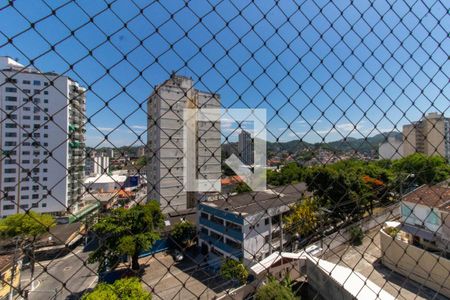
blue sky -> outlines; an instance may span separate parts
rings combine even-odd
[[[131,144],[142,145],[146,140],[146,99],[157,84],[167,79],[172,71],[193,77],[197,88],[220,94],[224,108],[266,108],[268,112],[268,139],[284,141],[301,138],[311,142],[336,140],[346,136],[359,137],[397,129],[407,122],[419,119],[424,112],[439,111],[449,115],[449,46],[450,18],[442,3],[431,1],[363,1],[298,1],[154,1],[37,1],[14,1],[14,8],[6,6],[7,1],[0,1],[0,20],[0,55],[8,55],[27,65],[32,58],[37,68],[69,75],[90,89],[87,101],[87,114],[91,122],[87,130],[88,145],[95,146],[104,141],[104,134],[116,146]],[[228,135],[237,126],[224,121],[223,134]],[[30,21],[36,25],[30,29]]]

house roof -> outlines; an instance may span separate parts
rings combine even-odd
[[[291,204],[299,200],[303,195],[307,193],[307,187],[305,183],[298,183],[296,184],[289,185],[263,191],[242,193],[240,194],[230,196],[225,199],[220,199],[208,202],[204,202],[201,204],[210,206],[219,209],[237,213],[240,214],[254,214],[269,209]]]
[[[308,255],[307,254],[307,259],[314,263],[320,269],[340,285],[356,299],[367,300],[373,299],[374,300],[395,299],[395,298],[379,286],[360,273],[355,271],[350,268]]]
[[[304,254],[304,252],[295,253],[281,252],[276,251],[259,262],[255,263],[251,268],[251,271],[257,275],[258,275],[269,270],[272,266],[281,260],[289,261],[301,259]]]
[[[408,202],[412,203],[421,204],[429,207],[442,208],[447,202],[446,206],[448,210],[450,198],[450,188],[442,185],[423,185],[411,192],[405,195],[402,200]]]

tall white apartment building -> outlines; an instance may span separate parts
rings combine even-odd
[[[86,176],[91,176],[104,174],[108,174],[110,170],[110,157],[109,157],[104,153],[98,153],[95,151],[91,151],[87,157],[85,163],[85,172]]]
[[[247,165],[252,165],[254,162],[254,157],[253,153],[254,145],[252,137],[250,133],[244,130],[242,130],[239,135],[238,138],[238,151],[242,162]]]
[[[415,153],[422,153],[428,156],[439,155],[447,159],[450,159],[450,118],[445,117],[444,114],[435,112],[426,114],[421,120],[403,126],[403,148],[405,156]]]
[[[162,211],[167,213],[195,207],[197,200],[202,196],[194,192],[186,192],[184,186],[184,170],[183,161],[184,155],[183,146],[184,142],[183,137],[183,114],[185,108],[220,108],[220,96],[195,89],[192,78],[172,74],[170,78],[160,85],[158,85],[148,101],[148,149],[147,153],[149,162],[147,171],[148,189],[148,197],[159,201]],[[189,147],[197,147],[197,157],[188,157],[195,161],[197,179],[219,180],[221,175],[221,155],[220,122],[199,121],[193,125],[197,138]]]
[[[0,161],[0,218],[31,209],[38,212],[62,215],[69,211],[74,212],[78,209],[77,204],[83,191],[85,130],[85,90],[69,77],[50,72],[43,73],[34,68],[24,66],[8,57],[0,57],[0,142],[1,146]]]

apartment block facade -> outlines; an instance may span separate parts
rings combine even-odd
[[[403,126],[403,134],[404,138],[403,145],[403,150],[405,156],[415,153],[422,153],[429,156],[435,155],[439,155],[450,160],[450,118],[446,118],[443,114],[437,113],[429,113],[419,121]]]
[[[195,133],[196,137],[193,141],[188,143],[189,148],[196,147],[197,157],[192,156],[191,151],[184,151],[184,122],[183,117],[184,109],[195,108],[216,109],[220,108],[220,99],[219,95],[201,91],[196,89],[191,78],[173,74],[170,78],[156,87],[148,102],[148,141],[147,154],[149,163],[147,169],[148,191],[148,198],[158,200],[164,213],[184,210],[195,206],[199,196],[196,192],[187,192],[184,186],[184,179],[185,173],[183,160],[186,154],[189,160],[193,160],[197,170],[188,173],[198,179],[213,179],[220,180],[221,172],[221,155],[220,122],[213,123],[206,121],[200,121],[187,125]]]
[[[242,130],[239,135],[238,140],[238,149],[241,161],[246,165],[252,165],[254,162],[254,157],[253,153],[254,149],[254,145],[252,137],[250,133],[244,130]]]
[[[88,155],[85,162],[85,175],[87,176],[91,176],[104,174],[108,174],[110,169],[110,157],[109,157],[104,153],[98,153],[95,151],[91,151]]]
[[[63,216],[68,210],[77,212],[77,204],[83,191],[85,132],[86,91],[75,81],[68,77],[51,72],[44,73],[32,67],[25,67],[9,57],[0,57],[0,82],[4,83],[0,88],[1,121],[0,126],[1,149],[0,174],[0,217],[31,210]]]
[[[289,238],[283,231],[283,219],[289,212],[291,206],[306,193],[306,186],[303,182],[296,184],[256,193],[252,192],[230,196],[226,199],[221,199],[199,203],[197,214],[198,219],[197,223],[199,244],[203,253],[208,253],[208,262],[210,266],[218,268],[225,257],[243,261],[248,267],[267,257],[275,251],[284,251],[283,247],[288,242]]]

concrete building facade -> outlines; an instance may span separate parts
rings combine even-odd
[[[379,157],[381,159],[388,159],[392,160],[399,159],[403,157],[403,141],[394,136],[389,136],[384,143],[380,144],[378,151]]]
[[[148,101],[148,141],[147,154],[149,163],[147,171],[148,189],[148,198],[158,200],[163,212],[173,212],[195,207],[199,195],[194,192],[186,192],[184,185],[184,174],[183,161],[184,155],[188,155],[188,159],[195,161],[196,170],[190,170],[189,174],[199,179],[220,179],[221,171],[221,155],[220,122],[215,123],[202,121],[188,124],[197,136],[188,146],[197,148],[197,157],[193,157],[190,151],[184,151],[183,129],[184,125],[183,115],[186,108],[220,108],[220,99],[219,95],[200,91],[195,88],[192,78],[172,74],[170,78],[160,85],[158,85]]]
[[[402,199],[400,207],[401,213],[401,219],[403,223],[401,228],[408,238],[410,243],[421,247],[425,249],[446,253],[450,255],[450,188],[445,182],[434,186],[424,185],[405,195]]]
[[[103,174],[108,174],[110,169],[110,157],[107,156],[103,153],[97,153],[94,151],[87,156],[85,163],[85,172],[86,176],[91,176]]]
[[[439,155],[450,160],[450,118],[447,118],[442,114],[434,112],[428,114],[419,121],[403,126],[404,146],[404,155],[406,156],[415,153],[422,153],[428,156]]]
[[[246,165],[252,165],[254,162],[254,157],[253,153],[254,149],[254,145],[252,137],[250,133],[244,130],[242,130],[239,135],[238,140],[238,149],[241,161]]]
[[[290,210],[290,206],[300,199],[306,191],[306,186],[303,182],[298,184],[282,187],[257,193],[251,192],[230,196],[226,199],[222,199],[200,203],[198,207],[198,220],[197,224],[199,233],[199,244],[203,252],[209,253],[209,264],[213,267],[219,267],[224,258],[228,257],[238,260],[242,260],[246,265],[250,266],[270,255],[275,251],[283,251],[283,246],[288,242],[288,237],[283,234],[283,218]]]
[[[0,165],[0,217],[22,212],[29,209],[44,213],[63,214],[68,210],[77,211],[80,196],[84,191],[82,183],[84,175],[85,130],[86,90],[69,77],[50,72],[44,73],[32,67],[25,67],[9,57],[0,57],[0,82],[4,83],[0,88],[1,121],[0,128],[0,140],[2,151]]]

